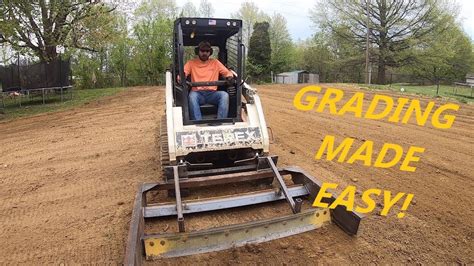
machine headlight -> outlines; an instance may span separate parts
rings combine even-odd
[[[233,22],[232,25],[235,26],[238,24],[235,22]]]
[[[192,24],[195,25],[196,23],[196,21],[194,20],[192,20]]]
[[[228,26],[232,25],[231,24],[231,22],[229,21],[225,24]]]
[[[191,23],[189,22],[191,21],[187,20],[185,22],[186,25],[189,25]]]

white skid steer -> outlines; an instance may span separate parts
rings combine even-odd
[[[166,72],[166,116],[162,118],[160,144],[163,180],[153,183],[144,183],[139,187],[134,204],[124,264],[128,265],[141,264],[143,258],[148,259],[174,257],[221,250],[243,245],[268,241],[313,230],[333,221],[350,236],[357,234],[361,216],[340,206],[335,209],[312,208],[311,204],[319,191],[321,182],[297,167],[276,168],[277,156],[269,156],[269,136],[260,99],[256,91],[243,81],[245,48],[242,42],[242,21],[233,19],[193,18],[180,18],[175,21],[173,40],[174,45],[172,70]],[[277,201],[285,201],[288,206],[288,215],[269,218],[187,232],[184,216],[198,213],[216,211],[252,205],[260,206]],[[195,47],[202,41],[208,41],[212,45],[216,57],[234,73],[234,83],[223,80],[203,82],[189,82],[184,75],[185,47]],[[208,105],[201,106],[202,120],[192,120],[189,115],[188,94],[192,88],[198,86],[215,86],[229,94],[229,114],[227,118],[216,119],[216,106]],[[267,184],[268,189],[240,193],[236,192],[223,196],[187,200],[183,194],[199,193],[200,188],[210,189],[229,184],[246,184],[251,183]],[[172,216],[176,217],[177,232],[146,232],[147,221]],[[172,196],[175,200],[164,202],[152,202],[146,194],[158,191]],[[308,200],[309,204],[303,205],[303,200]],[[332,197],[327,203],[336,200]]]

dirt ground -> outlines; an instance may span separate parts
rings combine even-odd
[[[293,97],[301,86],[258,86],[268,123],[275,137],[270,152],[280,156],[279,166],[297,165],[323,181],[337,183],[341,186],[356,185],[359,191],[374,188],[414,194],[414,200],[403,219],[398,219],[394,210],[386,217],[370,214],[363,219],[358,236],[352,237],[346,235],[334,225],[318,230],[253,246],[212,253],[158,261],[157,263],[177,264],[291,264],[326,263],[330,264],[403,263],[453,263],[474,264],[474,225],[473,221],[474,177],[474,106],[461,104],[452,128],[444,130],[429,125],[422,127],[415,124],[413,120],[407,125],[356,118],[352,115],[339,116],[323,113],[298,111],[293,106]],[[134,197],[139,182],[154,181],[161,179],[158,163],[157,135],[159,120],[164,111],[164,87],[140,87],[70,110],[0,123],[0,264],[46,264],[101,263],[120,264],[123,259]],[[348,137],[356,138],[359,144],[366,140],[373,140],[379,148],[385,142],[396,143],[406,148],[413,145],[426,148],[415,172],[403,172],[397,168],[383,169],[364,166],[360,163],[349,164],[313,159],[325,135],[334,135],[339,140]],[[400,97],[392,92],[364,91],[366,102],[376,93]],[[345,100],[359,90],[345,86]],[[422,98],[423,105],[433,99]],[[441,99],[436,99],[437,104],[446,103]]]

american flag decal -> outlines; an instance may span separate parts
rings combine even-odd
[[[210,25],[216,25],[216,20],[210,19],[208,23]]]
[[[192,147],[196,146],[197,142],[196,140],[196,136],[194,135],[182,135],[181,138],[183,146],[188,147]]]

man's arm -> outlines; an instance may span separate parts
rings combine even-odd
[[[223,65],[220,61],[216,59],[219,72],[220,75],[225,77],[228,78],[232,78],[233,76],[232,72]]]
[[[189,76],[191,72],[191,68],[190,61],[189,61],[184,65],[184,69],[185,79]],[[177,78],[177,82],[180,83],[181,83],[180,77],[178,72]]]
[[[184,71],[185,77],[189,76],[191,73],[191,63],[189,60],[184,66]]]

